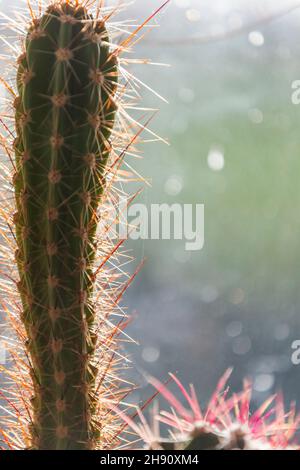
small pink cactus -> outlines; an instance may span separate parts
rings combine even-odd
[[[245,380],[242,392],[229,395],[229,389],[226,385],[231,374],[231,370],[227,370],[220,380],[205,410],[201,408],[192,384],[189,391],[185,388],[176,376],[170,373],[171,379],[175,382],[188,406],[184,406],[167,387],[156,379],[151,378],[150,383],[154,386],[158,393],[164,397],[170,406],[170,410],[155,413],[153,427],[149,426],[140,410],[136,411],[141,422],[136,423],[134,419],[118,409],[113,408],[125,422],[139,437],[147,447],[153,450],[179,450],[183,449],[188,450],[299,450],[299,445],[295,438],[296,433],[299,423],[299,416],[296,416],[295,404],[292,404],[288,413],[284,409],[283,398],[281,394],[271,396],[254,412],[250,413],[250,406],[252,390],[250,381]],[[169,435],[167,439],[162,438],[159,432],[159,422],[169,426]]]

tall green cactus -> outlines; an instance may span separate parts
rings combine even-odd
[[[32,448],[53,450],[94,448],[101,435],[101,423],[97,422],[95,411],[97,405],[94,390],[97,368],[92,361],[97,339],[94,323],[95,312],[92,297],[94,284],[93,267],[98,217],[97,210],[105,185],[106,166],[110,151],[110,138],[114,123],[116,106],[114,98],[117,86],[118,68],[116,56],[110,51],[109,40],[104,21],[94,19],[83,6],[59,1],[48,7],[44,15],[34,21],[28,32],[24,54],[19,57],[17,79],[19,97],[15,100],[17,137],[14,144],[16,173],[14,179],[17,211],[14,217],[18,248],[16,255],[20,276],[19,289],[23,306],[22,319],[28,336],[27,347],[31,360],[35,395],[33,399]]]

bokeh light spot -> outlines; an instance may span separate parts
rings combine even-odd
[[[166,181],[164,187],[165,193],[171,196],[176,196],[181,193],[181,192],[183,188],[183,182],[181,177],[176,175],[171,175]]]
[[[250,44],[256,47],[260,47],[263,46],[265,41],[264,36],[260,31],[251,31],[248,36],[248,41],[249,39]]]
[[[256,376],[253,387],[255,391],[260,392],[266,392],[270,390],[273,386],[275,381],[274,375],[272,374],[260,374]]]
[[[150,347],[145,347],[142,352],[142,358],[145,362],[152,363],[156,362],[159,359],[160,355],[160,351],[158,348],[149,346]]]
[[[186,12],[186,18],[191,22],[196,22],[200,21],[201,17],[201,14],[199,10],[195,9],[188,9]]]
[[[224,153],[222,149],[217,147],[212,147],[209,152],[207,159],[207,162],[210,169],[214,171],[220,171],[224,169],[225,163]]]

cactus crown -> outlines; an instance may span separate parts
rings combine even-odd
[[[269,398],[251,413],[252,406],[251,401],[252,389],[251,382],[245,379],[243,388],[241,392],[231,394],[227,385],[232,369],[228,369],[221,378],[205,409],[201,408],[194,388],[191,384],[190,389],[185,388],[178,378],[172,374],[170,374],[172,380],[177,386],[179,393],[175,395],[168,386],[153,378],[148,379],[159,394],[164,397],[168,407],[157,413],[157,406],[153,416],[154,425],[152,430],[148,423],[139,409],[133,418],[117,407],[113,407],[126,424],[140,437],[143,445],[148,449],[161,451],[218,450],[299,450],[299,440],[297,436],[299,429],[299,415],[297,415],[295,403],[291,404],[290,408],[286,410],[282,394],[274,395]],[[160,436],[159,423],[167,425],[169,435],[165,437]],[[137,415],[140,419],[136,421]]]
[[[124,179],[131,176],[129,171],[119,171],[125,156],[136,154],[133,145],[145,127],[128,117],[125,100],[136,107],[137,93],[132,75],[123,68],[131,59],[122,59],[141,30],[140,25],[118,45],[112,44],[120,34],[119,26],[106,29],[112,12],[100,2],[100,7],[92,7],[93,1],[57,0],[42,8],[39,0],[35,8],[29,5],[29,17],[21,24],[12,19],[9,24],[12,30],[23,31],[24,39],[20,48],[13,43],[13,69],[18,71],[11,77],[11,61],[7,79],[0,79],[10,97],[7,111],[2,114],[1,144],[10,162],[9,166],[1,165],[2,194],[6,204],[1,207],[1,234],[0,253],[2,306],[17,336],[8,340],[11,362],[4,371],[8,378],[6,400],[10,415],[1,417],[0,435],[4,448],[19,449],[95,449],[115,446],[122,426],[107,405],[107,399],[122,400],[129,390],[120,371],[124,362],[124,353],[120,351],[122,332],[126,317],[120,303],[121,297],[133,278],[125,274],[118,261],[117,252],[123,243],[112,238],[111,224],[116,223],[114,205],[118,196],[126,197],[123,188]],[[114,189],[121,179],[123,189]]]

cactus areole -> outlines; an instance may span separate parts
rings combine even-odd
[[[95,314],[92,296],[94,284],[93,273],[97,224],[97,210],[105,185],[106,166],[110,152],[110,140],[116,112],[115,97],[118,73],[116,56],[110,48],[108,35],[103,21],[95,20],[83,6],[59,1],[52,4],[41,17],[34,20],[28,31],[24,53],[19,57],[17,77],[18,95],[15,101],[17,137],[14,144],[16,173],[14,180],[17,209],[15,223],[18,248],[16,255],[20,277],[19,287],[23,308],[23,321],[28,335],[27,348],[31,363],[35,394],[32,398],[34,417],[31,430],[32,440],[31,448],[39,450],[69,450],[92,449],[101,438],[101,422],[97,422],[95,381],[98,373],[93,359],[97,337],[94,325]]]

